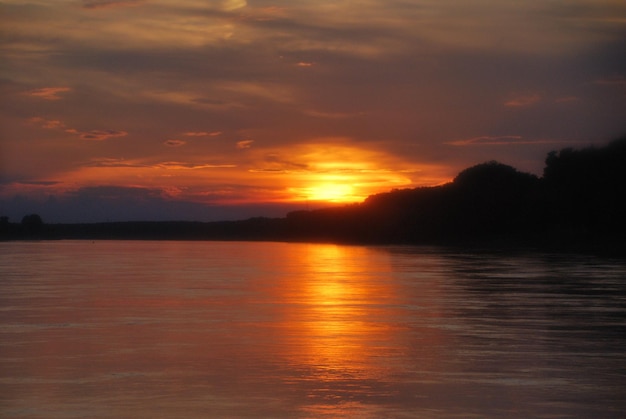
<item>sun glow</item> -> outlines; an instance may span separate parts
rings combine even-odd
[[[352,202],[358,200],[363,197],[355,197],[354,187],[348,184],[328,183],[321,183],[321,184],[306,188],[303,191],[308,200],[315,201],[342,202]]]

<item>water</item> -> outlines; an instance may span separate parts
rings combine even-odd
[[[532,253],[503,254],[444,251],[436,248],[338,246],[322,244],[212,242],[60,241],[0,243],[0,417],[29,418],[194,418],[474,418],[622,418],[626,404],[626,261]]]

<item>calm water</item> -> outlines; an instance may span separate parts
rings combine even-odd
[[[429,248],[387,247],[358,247],[312,244],[211,242],[60,241],[0,243],[0,417],[59,418],[87,417],[308,418],[623,418],[626,403],[626,262],[596,258],[530,254],[459,253]]]

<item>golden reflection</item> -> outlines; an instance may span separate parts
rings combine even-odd
[[[299,368],[303,368],[308,378],[328,383],[331,387],[333,382],[344,388],[351,379],[373,380],[382,375],[385,367],[381,361],[382,350],[396,340],[392,335],[396,332],[392,325],[379,318],[382,303],[394,298],[395,290],[383,279],[389,267],[384,253],[362,256],[360,253],[374,253],[371,249],[355,247],[328,245],[305,245],[300,252],[294,253],[299,272],[305,273],[283,291],[290,295],[282,297],[294,301],[285,315],[285,327],[292,332],[286,334],[292,341],[284,346],[290,353],[284,354]],[[365,388],[350,388],[351,392],[365,392]],[[321,389],[319,394],[314,394],[309,397],[327,397]],[[330,394],[342,391],[328,387],[326,391]],[[372,261],[370,266],[354,262],[368,260]]]

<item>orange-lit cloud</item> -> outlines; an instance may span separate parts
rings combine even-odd
[[[221,135],[223,133],[220,131],[209,132],[201,131],[195,131],[191,132],[185,132],[183,135],[191,137],[203,137],[207,136],[212,137]]]
[[[247,6],[247,1],[245,0],[221,0],[221,7],[222,9],[227,11],[231,11],[243,8]]]
[[[165,141],[164,144],[165,145],[169,147],[178,147],[182,146],[186,144],[186,141],[174,139],[170,139]]]
[[[39,117],[33,117],[28,121],[39,125],[43,128],[47,129],[62,130],[67,133],[78,136],[81,140],[102,141],[111,138],[123,137],[129,134],[127,132],[107,129],[105,130],[96,130],[82,131],[72,128],[67,128],[64,122],[57,120],[49,120]]]
[[[48,129],[63,129],[65,128],[65,124],[58,120],[49,120],[39,117],[34,117],[29,119],[29,122],[35,124],[39,125],[43,128]]]
[[[237,142],[236,147],[239,149],[246,149],[251,147],[254,141],[255,140],[243,140]]]
[[[75,129],[66,129],[65,131],[72,134],[78,135],[80,139],[87,140],[98,141],[102,141],[111,138],[123,137],[129,134],[125,131],[107,130],[97,130],[83,131],[79,131]]]
[[[503,104],[507,107],[526,107],[531,106],[541,101],[541,95],[534,93],[536,94],[520,95],[516,95],[511,98]]]
[[[33,90],[26,92],[26,95],[39,98],[46,100],[56,101],[62,99],[61,93],[70,92],[72,89],[68,87],[46,87],[42,88]]]
[[[450,175],[436,165],[420,164],[413,164],[380,151],[353,146],[344,139],[339,138],[303,144],[280,150],[267,150],[254,156],[249,171],[259,178],[285,185],[287,193],[285,199],[291,201],[305,200],[310,201],[357,202],[376,192],[410,185],[439,184],[450,180]],[[422,178],[424,172],[431,172],[427,179]]]

